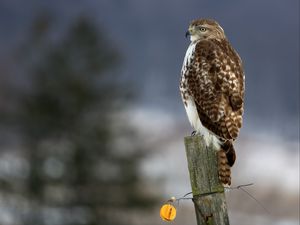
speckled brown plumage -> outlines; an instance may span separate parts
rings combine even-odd
[[[239,58],[227,40],[209,40],[205,41],[202,41],[197,44],[195,51],[194,65],[190,65],[191,70],[196,70],[195,77],[190,79],[187,73],[187,85],[192,89],[191,91],[196,102],[197,108],[202,124],[218,136],[224,139],[236,139],[242,124],[244,86],[243,85],[243,72]]]
[[[191,43],[187,51],[183,65],[180,86],[181,95],[190,121],[197,133],[208,136],[212,134],[212,138],[207,138],[207,140],[215,140],[220,141],[220,148],[227,153],[227,162],[231,167],[235,160],[235,152],[233,146],[233,142],[237,137],[242,124],[242,120],[244,101],[244,74],[240,57],[232,47],[226,37],[223,30],[216,21],[207,19],[199,19],[191,22],[188,33],[191,35]],[[230,179],[224,178],[229,183]]]

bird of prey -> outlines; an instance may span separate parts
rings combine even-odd
[[[230,167],[235,163],[236,156],[233,143],[238,136],[242,123],[242,118],[244,107],[244,87],[245,80],[242,62],[238,54],[231,45],[226,37],[223,29],[215,20],[209,19],[197,19],[190,23],[186,36],[190,36],[191,42],[187,50],[184,60],[181,73],[180,90],[182,98],[187,114],[189,120],[194,130],[193,135],[203,135],[207,147],[211,145],[218,151],[218,167],[219,178],[224,185],[231,185]]]

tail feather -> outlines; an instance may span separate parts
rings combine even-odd
[[[232,141],[228,140],[227,141],[226,140],[222,146],[221,146],[224,151],[226,152],[226,156],[228,161],[229,166],[231,167],[233,166],[236,159],[236,156],[234,147]]]
[[[222,143],[221,149],[218,153],[218,162],[219,178],[224,185],[231,185],[231,169],[230,169],[233,165],[235,161],[236,157],[235,151],[233,146],[232,141],[225,141],[223,145]]]

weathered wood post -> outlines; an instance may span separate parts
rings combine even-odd
[[[204,140],[202,136],[189,136],[185,138],[185,145],[191,184],[193,196],[193,200],[195,207],[197,222],[198,225],[229,225],[229,220],[227,212],[227,208],[225,199],[224,188],[219,180],[218,175],[218,167],[217,152],[212,146],[206,147]]]

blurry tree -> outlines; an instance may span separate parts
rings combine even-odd
[[[118,212],[125,217],[128,209],[137,208],[141,209],[152,205],[155,198],[144,191],[138,170],[139,161],[144,155],[146,149],[139,149],[134,145],[136,149],[122,151],[122,142],[128,145],[134,141],[135,133],[118,116],[130,99],[128,89],[118,81],[117,73],[112,69],[116,67],[120,58],[115,50],[110,44],[88,19],[81,17],[71,25],[70,29],[63,34],[52,36],[51,17],[43,16],[35,20],[32,35],[21,49],[17,62],[24,67],[24,73],[28,73],[31,80],[28,90],[19,96],[20,103],[14,112],[6,116],[8,120],[14,124],[24,142],[25,155],[30,165],[30,169],[23,193],[29,201],[29,211],[22,214],[23,224],[33,225],[80,224],[92,225],[127,224],[122,216],[115,217]]]

